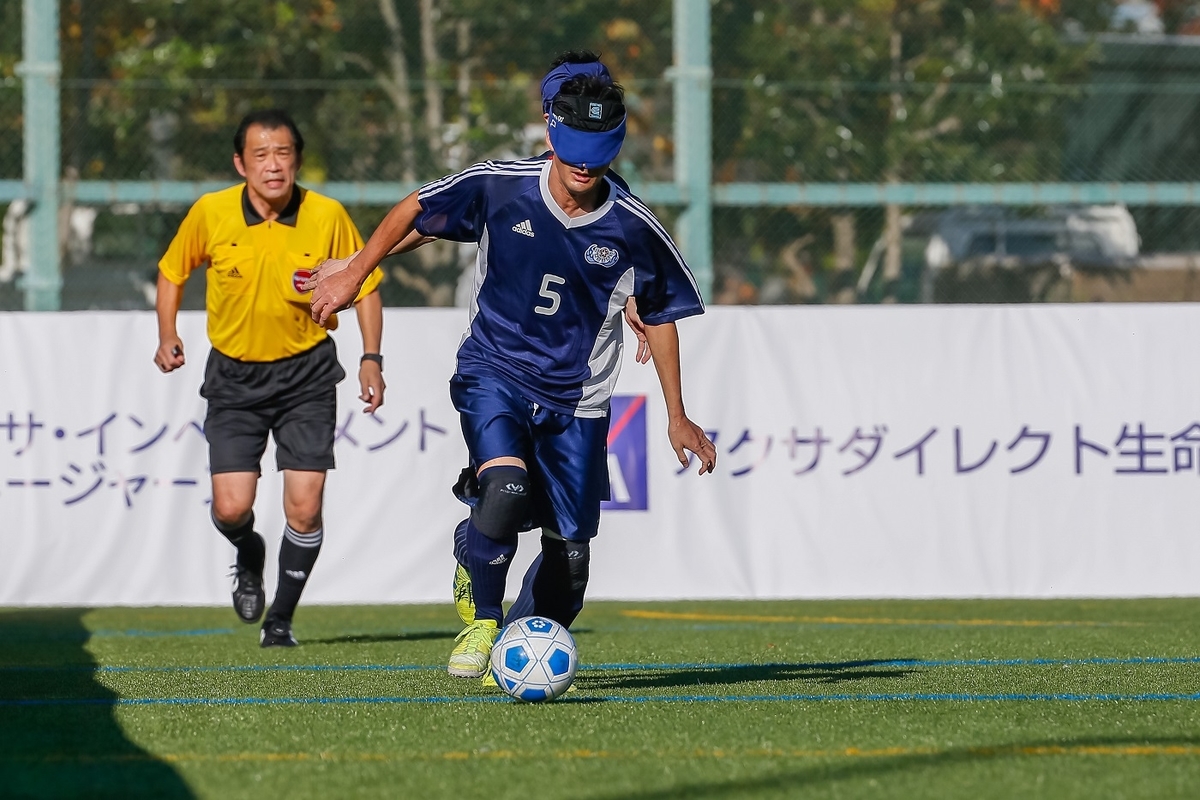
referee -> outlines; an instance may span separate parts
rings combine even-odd
[[[345,377],[332,338],[310,318],[308,293],[301,290],[312,269],[327,259],[349,256],[364,245],[358,231],[341,203],[295,185],[305,143],[296,125],[284,110],[263,110],[245,116],[234,135],[233,165],[246,182],[201,197],[192,207],[159,264],[156,305],[159,339],[154,361],[165,374],[184,366],[186,353],[175,324],[185,282],[194,270],[207,264],[207,332],[212,346],[200,394],[208,401],[205,425],[212,481],[212,521],[237,550],[232,597],[235,610],[244,623],[254,623],[263,617],[265,541],[254,529],[253,506],[268,434],[275,439],[277,468],[284,474],[283,503],[286,521],[279,553],[279,581],[274,601],[261,627],[261,646],[295,646],[292,617],[323,541],[323,494],[327,470],[333,468],[337,384]],[[384,385],[381,354],[382,305],[377,288],[383,276],[377,268],[366,280],[354,302],[364,346],[359,375],[364,412],[372,413],[383,404]]]

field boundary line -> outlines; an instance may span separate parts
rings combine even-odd
[[[286,752],[196,753],[125,753],[106,755],[53,754],[44,756],[0,756],[0,762],[43,763],[86,763],[164,762],[169,763],[294,762],[357,763],[403,761],[523,760],[528,759],[580,760],[685,759],[863,759],[941,756],[961,753],[980,758],[1094,756],[1120,757],[1200,757],[1200,745],[1007,745],[1003,746],[979,746],[956,749],[931,747],[837,748],[813,749],[778,748],[694,748],[614,750],[571,749],[552,751],[525,751],[509,749],[474,751],[455,750],[429,753],[417,752],[380,753]]]
[[[785,623],[851,625],[896,625],[1030,627],[1140,627],[1146,624],[1141,622],[1107,621],[960,619],[861,618],[833,616],[822,617],[755,615],[713,614],[694,612],[671,612],[633,609],[618,612],[623,616],[638,619],[668,621]]]
[[[924,668],[959,667],[1118,666],[1200,665],[1200,656],[1158,657],[1134,657],[1050,658],[970,659],[866,659],[831,662],[706,663],[702,662],[662,663],[614,663],[580,664],[579,672],[636,671],[765,669],[826,670],[872,667],[901,667]],[[315,665],[195,665],[160,666],[84,665],[30,665],[0,666],[0,673],[44,673],[73,672],[103,674],[186,673],[240,673],[303,672],[406,672],[441,671],[445,669],[443,664],[419,665],[391,665],[369,664]]]
[[[779,702],[812,703],[837,702],[957,702],[961,703],[1018,702],[1200,702],[1200,693],[1000,693],[990,694],[958,693],[914,693],[785,694],[771,695],[578,695],[558,700],[557,704],[604,703],[629,704],[682,703]],[[384,697],[263,697],[205,698],[191,697],[169,698],[42,698],[0,700],[0,708],[82,706],[125,707],[152,706],[231,706],[312,705],[428,705],[495,703],[515,703],[510,697],[499,694],[486,696]]]

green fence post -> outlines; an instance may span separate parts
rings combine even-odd
[[[28,256],[28,271],[24,278],[25,308],[31,311],[51,311],[60,309],[62,283],[58,229],[60,154],[60,119],[59,0],[23,0],[23,61],[17,67],[23,82],[24,137],[24,184],[31,208],[28,218],[30,249]]]
[[[677,238],[684,255],[693,271],[701,292],[706,301],[711,300],[713,280],[712,230],[712,135],[711,9],[709,0],[673,0],[673,34],[674,64],[667,74],[674,82],[674,133],[675,137],[674,174],[685,204],[678,223]]]

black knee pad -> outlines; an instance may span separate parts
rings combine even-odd
[[[488,468],[479,477],[479,497],[472,510],[471,516],[476,528],[487,537],[497,541],[505,541],[516,536],[520,528],[528,521],[532,509],[531,488],[528,474],[524,468],[506,465]]]
[[[567,563],[571,589],[573,593],[580,593],[586,588],[589,578],[590,550],[590,542],[573,542],[567,541],[566,546]]]

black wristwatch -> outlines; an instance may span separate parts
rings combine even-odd
[[[383,355],[376,353],[364,353],[360,359],[360,363],[368,361],[371,361],[379,365],[381,372],[383,368]]]

